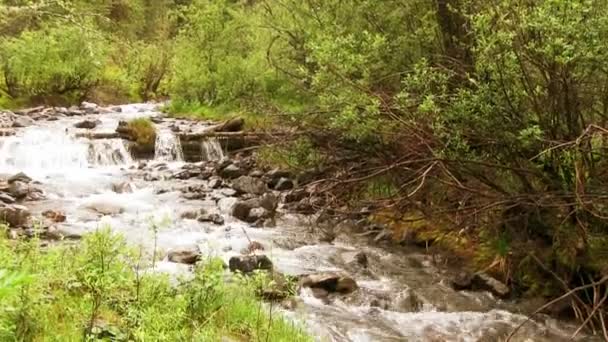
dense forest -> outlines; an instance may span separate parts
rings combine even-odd
[[[608,2],[598,0],[141,0],[0,0],[0,109],[40,105],[71,105],[86,100],[106,104],[171,100],[165,109],[170,115],[218,119],[241,114],[255,131],[289,130],[291,136],[258,149],[259,164],[288,167],[296,171],[315,169],[314,188],[324,196],[316,208],[336,217],[350,217],[365,212],[370,220],[387,228],[396,242],[440,248],[475,269],[488,271],[524,295],[556,298],[578,287],[570,301],[575,316],[601,332],[608,271],[608,98]]]

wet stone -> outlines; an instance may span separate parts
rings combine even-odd
[[[169,251],[167,257],[170,262],[185,264],[190,264],[188,265],[194,264],[199,261],[202,255],[200,249],[196,246],[185,246]]]
[[[229,261],[229,267],[232,272],[250,273],[256,270],[270,270],[274,267],[271,261],[266,255],[250,255],[246,256],[239,256],[231,257]]]

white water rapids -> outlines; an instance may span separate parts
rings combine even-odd
[[[63,229],[76,232],[91,231],[104,224],[125,235],[130,242],[150,249],[153,239],[151,221],[163,222],[158,238],[161,251],[185,245],[197,244],[204,253],[228,259],[247,247],[249,239],[260,241],[279,271],[293,275],[317,271],[348,270],[361,287],[357,292],[328,304],[316,299],[306,290],[300,295],[298,309],[283,312],[298,322],[302,322],[319,341],[499,341],[527,317],[512,312],[517,306],[502,302],[485,293],[456,292],[446,285],[440,271],[434,267],[429,256],[419,251],[390,250],[372,247],[364,240],[345,234],[339,235],[333,244],[316,242],[305,218],[286,215],[276,228],[254,229],[228,215],[235,198],[223,196],[220,189],[212,194],[219,200],[186,200],[177,189],[203,182],[199,179],[183,181],[159,178],[153,181],[145,180],[121,139],[93,140],[75,137],[74,123],[84,118],[65,118],[50,122],[38,122],[36,126],[20,129],[14,137],[0,137],[0,174],[10,174],[22,171],[41,182],[49,200],[27,204],[35,213],[48,209],[63,210],[68,217]],[[540,315],[538,320],[528,323],[512,341],[567,341],[568,325]],[[184,160],[179,141],[169,128],[159,126],[155,159],[149,165],[159,164],[158,169],[179,170]],[[113,131],[119,121],[141,116],[158,115],[150,105],[123,105],[121,113],[104,114],[96,131]],[[180,212],[202,208],[220,211],[226,219],[226,225],[220,226],[180,218]],[[368,255],[370,266],[365,270],[350,270],[344,261],[344,255],[362,250]],[[203,160],[219,160],[224,156],[220,144],[212,140],[203,144]],[[186,266],[161,261],[158,270],[170,272],[186,272]],[[118,182],[133,184],[134,192],[118,193],[112,190]]]

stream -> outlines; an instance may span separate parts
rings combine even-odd
[[[302,325],[320,341],[501,341],[527,317],[516,303],[500,300],[485,292],[454,291],[447,282],[443,272],[423,250],[402,248],[396,249],[376,247],[367,238],[341,230],[331,243],[320,241],[315,230],[314,217],[283,213],[274,228],[254,228],[228,214],[236,199],[231,192],[219,187],[204,199],[187,199],[179,189],[190,186],[199,186],[206,181],[195,179],[182,180],[162,176],[180,171],[185,164],[181,144],[170,126],[177,124],[171,119],[158,120],[155,159],[144,163],[133,159],[121,139],[92,140],[75,136],[84,130],[74,128],[75,123],[84,119],[101,120],[93,132],[114,132],[119,120],[161,116],[153,104],[120,105],[120,111],[85,117],[62,117],[55,121],[38,121],[32,126],[19,129],[14,136],[0,137],[0,174],[9,175],[22,171],[39,183],[46,195],[46,199],[26,204],[35,216],[49,209],[63,211],[68,219],[59,227],[65,234],[77,236],[105,225],[124,235],[131,244],[152,250],[154,241],[153,223],[159,227],[157,238],[160,253],[185,246],[197,245],[204,255],[220,257],[227,261],[247,247],[250,240],[260,241],[277,270],[288,275],[299,275],[322,271],[344,271],[357,281],[359,289],[351,294],[333,297],[328,301],[315,298],[308,289],[302,290],[293,307],[281,309],[285,315]],[[511,341],[566,341],[577,326],[540,315],[523,327]],[[185,218],[180,213],[201,208],[220,211],[225,220],[223,226]],[[208,141],[202,145],[202,160],[219,160],[225,156],[218,141]],[[157,271],[177,274],[188,273],[189,266],[165,261],[156,264]],[[352,254],[365,252],[368,266],[364,268],[351,264]],[[131,191],[115,192],[117,184],[127,185]]]

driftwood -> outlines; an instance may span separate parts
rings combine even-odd
[[[121,134],[120,134],[116,132],[79,132],[81,133],[76,133],[76,137],[80,138],[97,139],[115,139],[122,138]]]

